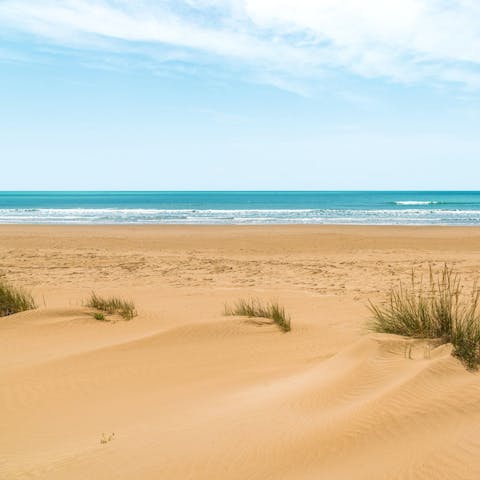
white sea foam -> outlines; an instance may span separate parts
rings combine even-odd
[[[433,201],[421,201],[413,200],[409,200],[407,201],[399,201],[393,202],[397,205],[403,205],[407,206],[412,205],[410,206],[419,205],[429,205],[436,204],[439,202]]]
[[[443,209],[439,208],[425,209],[420,208],[398,209],[263,209],[186,209],[98,208],[72,208],[54,209],[50,208],[24,209],[0,209],[0,223],[63,224],[365,224],[390,225],[480,225],[480,210]]]

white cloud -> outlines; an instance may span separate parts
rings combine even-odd
[[[340,69],[367,78],[383,77],[398,82],[413,82],[426,81],[437,84],[458,83],[476,89],[480,88],[480,2],[476,0],[166,0],[159,1],[147,0],[66,0],[61,2],[50,0],[4,0],[0,5],[0,24],[10,32],[24,32],[65,47],[107,50],[128,54],[136,53],[148,56],[152,61],[161,63],[163,58],[181,57],[192,63],[211,63],[226,62],[234,68],[247,68],[254,77],[290,90],[305,90],[304,81],[320,79],[323,72]]]

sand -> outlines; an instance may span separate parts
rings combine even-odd
[[[273,479],[480,479],[480,374],[470,373],[450,353],[450,348],[367,331],[368,299],[379,301],[397,278],[406,278],[412,266],[449,262],[469,278],[480,269],[480,228],[293,226],[206,227],[146,226],[138,227],[34,226],[0,226],[0,274],[13,283],[32,289],[40,308],[0,319],[0,479]],[[280,301],[292,315],[292,332],[282,333],[276,326],[222,315],[224,303],[251,296]],[[133,298],[140,314],[131,321],[103,322],[95,320],[83,303],[91,291]]]

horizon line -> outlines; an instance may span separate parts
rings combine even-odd
[[[406,192],[429,193],[455,192],[464,193],[480,193],[480,189],[453,189],[449,188],[441,189],[381,189],[371,188],[369,189],[361,188],[359,189],[225,189],[162,189],[158,190],[146,189],[49,189],[0,189],[0,194],[11,193],[266,193],[270,192],[293,193],[322,193],[361,192],[400,193]]]

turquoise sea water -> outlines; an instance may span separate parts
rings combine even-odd
[[[249,191],[227,192],[216,191],[212,192],[0,192],[0,223],[89,224],[359,224],[410,225],[480,225],[480,192],[412,191],[381,192],[375,191],[329,192],[299,191]]]

